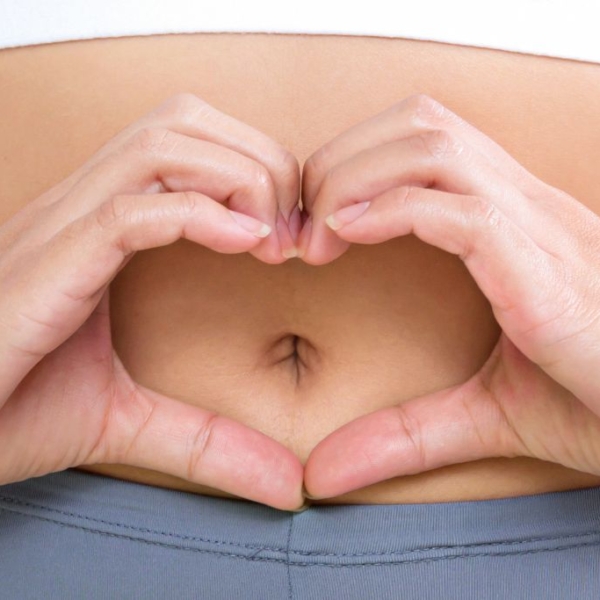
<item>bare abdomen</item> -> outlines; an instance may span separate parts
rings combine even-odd
[[[0,51],[0,78],[7,93],[0,98],[0,143],[3,198],[0,214],[5,220],[28,201],[69,174],[119,130],[175,93],[191,91],[218,108],[274,137],[303,161],[318,147],[348,127],[419,91],[429,94],[493,137],[537,176],[566,191],[600,213],[597,177],[591,156],[598,156],[600,141],[591,124],[600,122],[600,67],[596,65],[425,42],[357,37],[244,34],[193,34],[82,41]],[[321,438],[359,415],[468,379],[487,358],[500,332],[488,304],[459,259],[408,236],[376,246],[354,246],[338,260],[318,268],[293,259],[281,265],[267,265],[248,255],[220,255],[186,241],[138,254],[118,276],[110,289],[114,344],[126,367],[139,382],[181,400],[215,410],[258,429],[294,450],[303,461]],[[600,478],[532,459],[490,459],[392,480],[331,501],[370,502],[429,502],[509,496],[600,484]],[[113,465],[95,468],[101,472],[166,486],[219,494],[163,475]]]

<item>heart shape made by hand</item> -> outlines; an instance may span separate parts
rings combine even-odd
[[[317,443],[342,425],[366,413],[399,403],[403,400],[466,380],[484,362],[497,338],[497,325],[486,301],[459,259],[409,235],[376,245],[352,245],[338,260],[317,267],[294,259],[279,265],[268,265],[247,254],[227,255],[214,252],[183,240],[170,246],[137,254],[110,286],[114,346],[133,378],[149,388],[234,419],[263,432],[291,449],[304,462]],[[200,489],[164,475],[148,475],[129,467],[119,475],[186,489]]]
[[[178,382],[180,389],[170,386],[165,393],[207,407],[221,415],[229,415],[283,443],[305,462],[308,454],[328,457],[308,479],[322,490],[353,489],[400,474],[416,473],[458,462],[494,457],[532,456],[588,469],[585,447],[576,460],[526,445],[505,411],[519,412],[514,391],[526,380],[542,408],[545,397],[556,396],[558,409],[578,400],[560,385],[562,379],[585,397],[594,397],[595,380],[573,378],[578,363],[562,369],[563,361],[590,361],[575,344],[571,355],[548,359],[549,373],[534,366],[555,343],[556,332],[548,331],[549,341],[541,344],[539,334],[529,335],[550,321],[531,307],[551,305],[562,317],[566,300],[558,293],[548,300],[548,284],[563,276],[545,248],[553,243],[535,224],[567,209],[583,232],[594,215],[567,195],[539,181],[484,134],[429,98],[410,98],[337,137],[305,162],[302,201],[308,213],[300,237],[301,260],[284,265],[250,265],[238,256],[239,271],[219,258],[211,264],[192,263],[192,273],[182,277],[183,256],[172,256],[166,269],[177,278],[153,282],[152,308],[143,310],[135,303],[136,314],[121,322],[121,335],[128,329],[139,346],[119,340],[128,371],[148,388]],[[423,395],[409,405],[432,429],[414,436],[404,400]],[[360,439],[361,449],[352,448],[356,468],[343,463],[344,440]],[[452,418],[446,424],[431,416],[437,402]],[[393,460],[402,453],[385,445],[401,446],[410,466],[400,469]],[[137,277],[138,290],[157,275],[153,267]],[[151,339],[137,334],[153,320],[159,325]],[[544,193],[546,214],[530,199]],[[366,422],[356,417],[391,406]],[[346,471],[341,483],[327,481],[336,478],[335,465]],[[360,431],[361,422],[374,429],[375,438]],[[497,443],[480,436],[483,426]],[[170,307],[156,301],[171,294]],[[563,432],[568,439],[577,418]],[[350,242],[373,246],[358,250]],[[340,237],[336,231],[350,222]],[[428,452],[420,441],[428,437]],[[560,218],[552,227],[564,227]],[[414,259],[432,253],[426,261]],[[410,265],[398,259],[404,254]],[[346,277],[339,276],[346,264]]]

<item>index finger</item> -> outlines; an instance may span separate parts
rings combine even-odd
[[[300,170],[297,158],[278,142],[263,132],[217,109],[199,97],[191,93],[180,93],[169,98],[156,108],[130,124],[105,143],[84,165],[54,187],[40,199],[39,207],[52,204],[65,194],[96,165],[103,160],[139,131],[150,127],[165,128],[184,135],[224,146],[248,157],[264,165],[272,178],[279,206],[287,221],[298,202],[300,186]]]
[[[540,181],[508,153],[497,143],[475,127],[432,98],[424,94],[417,94],[408,97],[372,117],[357,124],[338,135],[314,152],[304,163],[302,173],[302,204],[310,213],[317,194],[328,171],[338,164],[348,159],[361,151],[411,136],[422,134],[428,131],[443,130],[460,137],[484,157],[506,177],[510,179],[523,193],[533,195],[540,190]]]
[[[299,199],[300,171],[297,158],[281,144],[267,134],[232,116],[219,110],[194,94],[183,93],[169,99],[148,116],[158,118],[160,127],[164,118],[164,125],[185,128],[188,136],[197,137],[223,145],[263,164],[267,169],[272,177],[279,205],[284,215],[288,220]]]

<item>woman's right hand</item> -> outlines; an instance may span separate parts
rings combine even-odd
[[[282,251],[292,249],[301,223],[298,207],[300,172],[296,158],[266,135],[217,110],[193,94],[179,94],[111,138],[84,166],[26,206],[0,228],[0,483],[12,482],[84,464],[117,463],[153,469],[282,509],[295,509],[302,505],[303,466],[293,453],[267,436],[233,420],[161,395],[133,381],[113,349],[110,332],[108,285],[137,251],[167,245],[183,237],[221,253],[249,252],[266,263],[284,262]]]

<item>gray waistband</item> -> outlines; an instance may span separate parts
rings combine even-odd
[[[540,547],[598,544],[600,537],[600,487],[491,500],[424,504],[380,505],[341,505],[313,506],[301,513],[284,512],[247,501],[218,498],[162,489],[73,470],[63,472],[0,487],[0,511],[19,514],[97,533],[179,548],[207,548],[234,555],[277,559],[285,554],[286,560],[321,561],[343,557],[350,563],[368,560],[396,560],[400,557],[424,557],[440,554],[526,552],[539,551]]]

